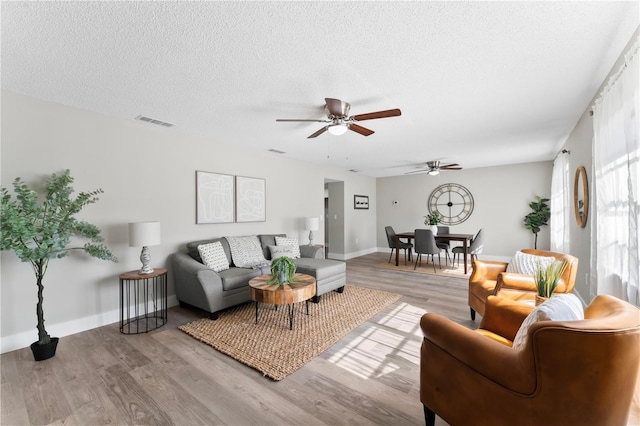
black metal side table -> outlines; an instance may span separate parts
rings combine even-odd
[[[155,268],[151,274],[140,274],[138,270],[124,273],[119,276],[120,280],[120,332],[124,334],[135,334],[146,333],[163,326],[167,321],[168,316],[167,305],[167,269],[161,268]]]

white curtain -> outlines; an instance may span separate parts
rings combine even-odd
[[[551,185],[550,212],[550,245],[551,251],[562,253],[569,253],[569,223],[571,211],[572,211],[569,197],[570,189],[568,153],[562,151],[554,161]]]
[[[592,275],[595,274],[596,294],[610,294],[640,306],[640,296],[638,291],[640,272],[638,227],[640,223],[639,192],[640,184],[638,170],[639,155],[640,99],[639,80],[640,75],[639,40],[634,45],[625,58],[625,65],[609,82],[594,107],[594,158],[595,216],[592,229]]]

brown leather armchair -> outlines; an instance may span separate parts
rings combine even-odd
[[[472,264],[472,273],[469,279],[468,302],[470,309],[471,319],[475,320],[476,311],[484,317],[486,298],[491,295],[496,295],[514,300],[534,300],[537,292],[534,276],[530,275],[511,273],[506,272],[508,263],[496,261],[482,261],[475,259]],[[539,256],[554,257],[558,260],[565,260],[567,266],[554,293],[568,293],[573,291],[578,267],[578,259],[571,255],[542,250],[522,249],[523,253]]]
[[[585,320],[576,321],[541,321],[531,325],[525,346],[519,351],[510,347],[522,320],[534,307],[494,296],[489,297],[480,329],[474,331],[436,314],[428,313],[421,318],[421,326],[424,337],[421,350],[420,373],[420,396],[428,426],[435,423],[435,413],[451,425],[563,425],[626,425],[640,363],[640,308],[610,296],[598,295],[584,311]]]

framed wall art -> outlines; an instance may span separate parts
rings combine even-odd
[[[196,224],[223,223],[233,223],[235,214],[235,205],[234,201],[235,189],[234,185],[235,183],[233,175],[222,174],[200,171],[196,171]]]
[[[257,222],[266,221],[266,180],[261,178],[246,177],[240,176],[236,176],[236,222]]]
[[[354,195],[354,209],[369,209],[369,198],[368,196],[360,195]]]

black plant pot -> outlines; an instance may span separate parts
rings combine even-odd
[[[55,355],[58,342],[60,338],[54,337],[50,338],[50,343],[42,345],[37,342],[31,343],[30,347],[33,353],[34,359],[37,361],[42,361],[51,358]]]

